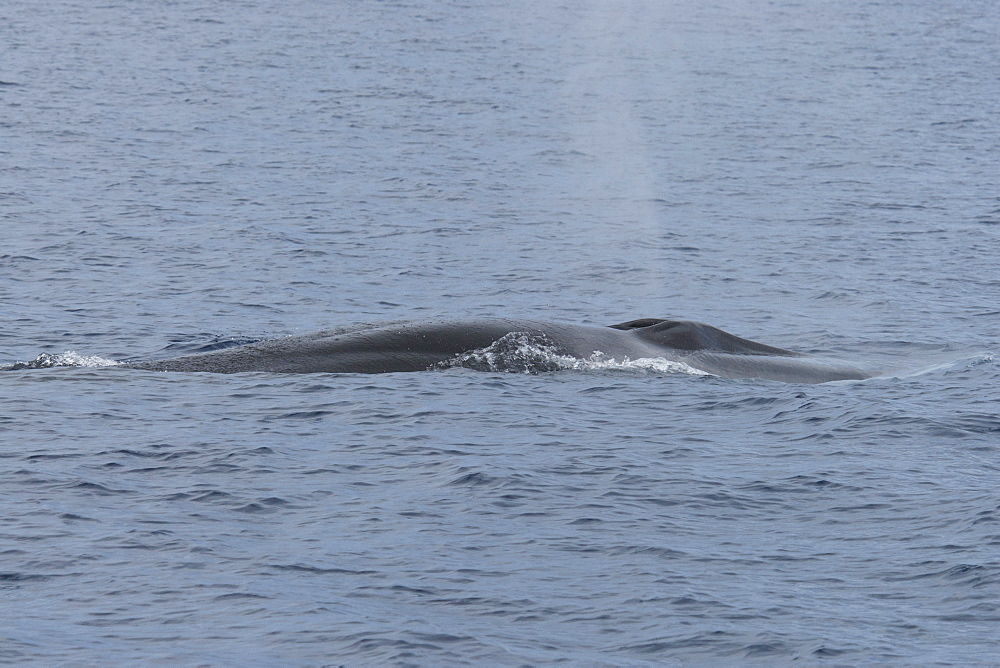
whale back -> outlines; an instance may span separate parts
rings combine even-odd
[[[682,362],[694,368],[722,377],[739,378],[755,377],[794,382],[820,382],[871,377],[868,370],[833,360],[819,359],[745,339],[703,323],[652,318],[634,320],[607,327],[553,323],[539,321],[489,318],[460,321],[424,321],[362,326],[258,342],[232,348],[168,359],[124,363],[119,367],[163,371],[232,373],[243,372],[312,373],[377,373],[425,370],[454,362],[457,356],[482,350],[496,357],[500,352],[490,349],[516,334],[518,347],[522,338],[555,355],[587,360],[598,354],[618,361],[657,358]]]
[[[123,366],[146,370],[163,371],[233,373],[242,372],[312,373],[382,373],[426,370],[461,353],[486,347],[513,330],[540,335],[546,333],[534,322],[484,319],[479,321],[407,322],[355,328],[345,331],[322,331],[310,334],[262,341],[228,349],[161,360],[130,362]]]

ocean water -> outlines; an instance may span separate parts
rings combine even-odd
[[[984,665],[1000,661],[1000,348],[1000,23],[993,2],[528,2],[120,1],[6,3],[0,34],[0,365],[71,351],[81,366],[0,373],[0,661],[19,664],[364,665],[655,665],[741,663]],[[450,370],[381,376],[157,373],[102,367],[102,360],[161,357],[361,322],[480,316],[528,317],[600,325],[642,317],[698,319],[764,343],[885,368],[869,381],[806,385],[692,375],[667,367],[599,367],[528,374]]]

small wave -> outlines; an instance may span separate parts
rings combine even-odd
[[[910,368],[901,368],[881,374],[890,377],[904,379],[917,377],[935,373],[962,370],[986,364],[991,364],[995,361],[993,353],[980,353],[973,355],[928,362],[921,366]]]
[[[512,332],[502,337],[489,346],[462,354],[440,364],[438,368],[465,368],[480,371],[506,373],[522,373],[533,374],[561,370],[623,370],[692,375],[712,375],[680,362],[668,360],[662,358],[618,359],[609,357],[596,350],[589,358],[583,359],[568,355],[546,336],[519,332]]]
[[[260,341],[260,337],[204,335],[207,340],[200,338],[189,341],[175,341],[163,348],[163,352],[174,354],[192,354],[215,351],[244,345]]]
[[[55,367],[98,367],[117,366],[118,362],[97,356],[89,356],[81,355],[72,350],[55,354],[43,353],[33,360],[26,362],[19,362],[3,367],[6,370],[39,369]]]

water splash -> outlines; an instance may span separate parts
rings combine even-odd
[[[462,354],[440,364],[438,368],[465,368],[480,371],[504,373],[522,373],[533,374],[561,370],[619,370],[694,375],[712,375],[680,362],[661,358],[619,359],[609,357],[597,350],[588,358],[582,359],[568,355],[546,336],[519,332],[512,332],[502,337],[489,346]]]
[[[117,366],[118,362],[97,356],[89,356],[81,355],[72,350],[55,354],[43,353],[33,360],[26,362],[18,362],[2,368],[9,370],[38,369],[57,367],[98,367]]]
[[[572,357],[566,356],[548,337],[518,332],[512,332],[503,336],[487,347],[463,353],[440,364],[440,368],[466,368],[479,371],[517,373],[537,373],[567,368],[568,361],[573,361]]]
[[[633,360],[626,358],[620,361],[613,358],[606,358],[600,353],[595,353],[593,357],[583,360],[575,360],[578,364],[573,368],[584,369],[632,370],[659,373],[707,376],[715,375],[693,367],[683,362],[658,358],[640,358]]]

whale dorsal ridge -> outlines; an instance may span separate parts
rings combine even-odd
[[[629,330],[647,327],[667,321],[665,319],[653,318],[643,318],[608,326],[612,328],[622,330]]]

